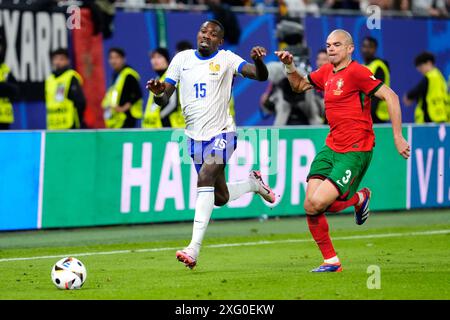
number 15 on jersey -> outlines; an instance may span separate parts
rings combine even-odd
[[[206,95],[206,83],[195,83],[194,86],[195,90],[195,94],[196,98],[204,98]]]

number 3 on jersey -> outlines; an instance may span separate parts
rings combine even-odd
[[[342,177],[342,182],[345,184],[347,184],[350,180],[352,174],[351,170],[346,170],[345,173],[346,175]],[[336,182],[342,187],[344,187],[344,186],[341,182],[341,180],[337,180]]]
[[[206,83],[197,83],[195,84],[194,85],[195,91],[195,95],[197,99],[200,98],[204,98],[206,95]]]

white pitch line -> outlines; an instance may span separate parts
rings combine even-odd
[[[178,247],[163,247],[161,248],[151,248],[131,250],[122,250],[98,252],[90,252],[71,254],[52,255],[42,256],[28,257],[8,258],[0,259],[0,262],[21,261],[56,258],[71,256],[78,257],[82,256],[105,255],[123,254],[132,253],[141,253],[154,252],[178,250]],[[333,241],[346,240],[371,239],[396,237],[415,236],[440,235],[441,234],[450,234],[450,229],[443,230],[437,230],[416,232],[398,233],[374,234],[337,237],[332,238]],[[208,248],[224,248],[229,247],[252,246],[289,243],[297,243],[312,242],[312,239],[288,239],[284,240],[262,241],[237,243],[228,243],[211,245],[205,246]]]

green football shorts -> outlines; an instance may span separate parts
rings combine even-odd
[[[307,178],[307,181],[312,178],[316,178],[324,180],[327,179],[333,183],[339,192],[341,201],[351,198],[357,191],[360,183],[368,168],[372,158],[373,151],[363,152],[353,152],[339,153],[332,150],[332,149],[325,145],[319,153],[315,157],[311,165],[310,171]]]

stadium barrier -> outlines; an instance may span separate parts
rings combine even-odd
[[[126,130],[116,131],[93,131],[48,132],[42,131],[0,133],[1,162],[0,173],[0,230],[12,230],[181,221],[192,220],[196,191],[196,173],[183,142],[184,132],[171,130],[155,131]],[[245,179],[251,169],[260,169],[279,196],[274,206],[264,203],[258,195],[249,194],[213,211],[213,219],[230,219],[295,215],[302,215],[308,169],[315,155],[322,146],[328,129],[324,127],[286,127],[282,128],[240,128],[238,146],[226,170],[226,176],[229,181]],[[403,132],[412,144],[412,159],[406,162],[398,155],[393,143],[390,126],[375,126],[376,145],[371,165],[362,184],[373,189],[372,210],[401,210],[426,207],[450,207],[450,125],[428,125],[424,126],[406,125]]]

